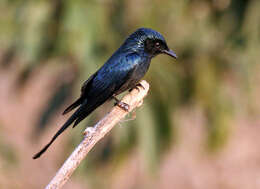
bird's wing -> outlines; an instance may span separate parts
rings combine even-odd
[[[123,84],[125,83],[125,82],[130,76],[132,72],[138,63],[138,62],[142,60],[139,55],[135,53],[130,53],[132,54],[126,54],[118,56],[113,56],[95,73],[87,80],[83,83],[81,90],[81,96],[72,104],[64,110],[63,115],[69,112],[83,103],[86,98],[89,97],[93,96],[96,98],[101,94],[104,92],[109,93],[110,93],[115,90]]]
[[[96,74],[94,78],[85,85],[82,91],[82,96],[85,96],[86,98],[80,108],[84,105],[84,107],[77,117],[74,123],[73,127],[74,127],[94,110],[103,103],[110,98],[117,91],[130,79],[133,72],[141,59],[137,54],[132,54],[115,59],[116,60],[110,59]]]
[[[62,114],[64,115],[65,114],[69,112],[83,103],[83,102],[86,97],[87,92],[89,87],[90,87],[94,77],[96,76],[97,72],[95,73],[91,76],[90,75],[89,79],[84,82],[81,89],[81,95],[76,101],[66,108]]]
[[[103,65],[91,82],[89,82],[89,86],[84,88],[84,92],[83,90],[82,93],[87,93],[89,98],[93,98],[92,97],[96,98],[100,95],[102,95],[105,93],[110,93],[110,97],[116,89],[117,90],[128,80],[131,75],[131,74],[136,67],[142,60],[142,58],[136,53],[133,53],[126,55],[109,59],[107,63]]]

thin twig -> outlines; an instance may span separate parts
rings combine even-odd
[[[147,95],[149,88],[149,84],[144,80],[139,83],[144,87],[139,87],[133,90],[122,99],[122,102],[129,104],[130,108],[128,112],[117,106],[116,106],[102,119],[93,127],[89,127],[85,129],[84,134],[84,138],[74,151],[65,162],[48,185],[47,184],[46,189],[58,189],[62,187],[68,180],[74,171],[79,165],[81,161],[85,158],[88,153],[100,139],[101,139],[121,120],[130,112],[137,107],[142,106],[143,98]]]

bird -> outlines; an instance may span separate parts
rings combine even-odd
[[[37,159],[45,152],[61,133],[62,133],[73,123],[73,128],[77,125],[97,108],[106,102],[112,99],[116,100],[116,105],[128,112],[129,105],[119,100],[116,96],[128,90],[131,90],[139,86],[142,87],[139,82],[148,70],[152,59],[159,54],[165,54],[177,59],[177,55],[168,46],[164,37],[158,32],[149,28],[140,28],[128,36],[124,42],[104,64],[100,69],[99,69],[84,82],[81,88],[81,94],[79,98],[64,110],[63,115],[77,108],[75,111],[62,126],[51,139],[49,143],[44,146],[41,150],[33,156],[33,159]]]

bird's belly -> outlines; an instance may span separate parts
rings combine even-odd
[[[117,95],[127,90],[134,88],[136,85],[140,80],[139,78],[139,80],[135,79],[130,79],[132,80],[129,80],[120,87],[119,90],[118,89],[115,93],[115,95]]]
[[[138,66],[132,74],[130,78],[120,87],[121,88],[114,93],[117,95],[127,90],[134,88],[143,77],[147,71],[149,67],[150,63],[151,62],[145,62],[144,64],[138,65]]]

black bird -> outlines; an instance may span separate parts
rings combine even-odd
[[[62,113],[65,114],[77,107],[78,108],[53,137],[49,143],[39,152],[33,156],[33,160],[39,158],[48,148],[60,134],[74,122],[73,128],[93,111],[98,107],[108,100],[112,98],[116,100],[118,106],[128,111],[129,106],[116,98],[117,95],[127,90],[130,90],[136,87],[138,83],[148,70],[152,58],[159,54],[166,54],[174,58],[177,58],[176,54],[168,48],[167,44],[163,36],[158,32],[151,29],[144,28],[140,28],[130,35],[116,52],[109,58],[105,64],[84,83],[81,89],[81,96]]]

